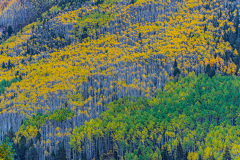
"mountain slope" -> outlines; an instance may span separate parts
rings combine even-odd
[[[197,74],[204,72],[207,64],[218,73],[233,75],[238,74],[239,57],[236,44],[229,40],[228,35],[233,34],[234,39],[239,38],[234,15],[237,13],[236,2],[220,1],[197,1],[193,0],[177,1],[159,1],[139,0],[135,3],[123,1],[112,1],[88,2],[79,8],[69,5],[68,9],[63,10],[58,6],[53,6],[49,11],[44,13],[35,22],[28,25],[19,32],[1,44],[0,64],[7,64],[10,60],[9,67],[3,67],[0,71],[0,80],[9,80],[15,77],[22,77],[21,81],[12,84],[0,98],[2,132],[1,139],[11,126],[16,133],[21,125],[21,121],[39,113],[46,114],[55,110],[65,107],[74,112],[74,117],[61,123],[50,122],[37,128],[42,134],[42,142],[35,142],[38,146],[39,158],[42,159],[50,154],[56,147],[53,140],[64,141],[68,159],[75,151],[70,151],[70,135],[73,129],[98,116],[101,112],[106,110],[105,104],[128,95],[151,98],[157,94],[157,89],[163,89],[168,80],[178,79],[179,75],[186,76],[193,71]],[[28,140],[36,138],[28,134],[22,133]],[[182,73],[173,74],[176,67]],[[178,66],[173,66],[175,59]],[[37,129],[32,135],[37,135]],[[61,136],[55,138],[59,132]],[[20,139],[16,137],[16,142]]]
[[[199,154],[205,159],[209,159],[212,155],[217,159],[222,158],[226,146],[231,146],[231,154],[236,160],[240,154],[239,145],[239,126],[240,122],[239,115],[239,81],[239,77],[231,77],[222,76],[218,74],[211,79],[205,74],[201,74],[197,76],[191,73],[185,78],[180,77],[178,82],[171,81],[165,86],[164,91],[158,90],[156,98],[149,99],[138,97],[124,97],[112,102],[107,105],[107,111],[102,113],[99,117],[89,122],[86,121],[84,126],[74,128],[71,138],[71,145],[80,153],[76,159],[90,159],[102,157],[103,160],[111,157],[115,159],[123,157],[126,159],[179,159],[176,152],[180,142],[183,148],[182,153],[186,159],[198,159]]]

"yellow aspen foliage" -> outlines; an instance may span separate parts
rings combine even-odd
[[[189,152],[188,155],[187,159],[190,160],[198,160],[198,153],[196,152]]]
[[[62,135],[60,131],[57,133],[58,138],[59,137],[62,137]]]
[[[236,48],[233,53],[234,56],[238,56],[238,52]]]

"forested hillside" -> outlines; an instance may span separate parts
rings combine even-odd
[[[37,20],[37,18],[41,19],[42,17],[41,16],[43,12],[48,11],[53,6],[57,5],[63,10],[68,8],[68,6],[73,5],[78,8],[82,5],[81,4],[85,2],[87,0],[2,0],[0,3],[0,26],[9,27],[10,25],[15,33],[21,29],[28,24],[32,22]]]
[[[71,136],[71,146],[79,152],[77,159],[90,159],[102,157],[102,159],[112,158],[117,159],[145,159],[188,159],[195,160],[200,159],[223,158],[227,147],[231,148],[230,152],[233,159],[238,159],[240,152],[239,148],[240,146],[239,140],[240,131],[239,127],[240,123],[239,110],[240,99],[239,87],[240,78],[238,77],[215,75],[212,79],[205,74],[201,74],[197,76],[191,73],[185,78],[180,77],[177,83],[171,81],[164,87],[164,91],[159,90],[155,98],[147,99],[144,97],[124,97],[109,103],[106,107],[107,111],[102,113],[99,117],[89,122],[86,121],[84,125],[79,127],[75,127]]]
[[[227,156],[237,159],[239,153],[238,138],[238,93],[240,54],[239,2],[234,0],[115,0],[92,0],[88,1],[80,0],[18,0],[6,2],[0,13],[0,25],[7,27],[7,35],[2,39],[0,47],[0,111],[1,141],[7,136],[12,143],[16,153],[15,159],[51,159],[65,157],[69,159],[165,159],[196,159],[200,156],[205,159]]]

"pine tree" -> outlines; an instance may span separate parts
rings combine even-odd
[[[178,160],[182,160],[183,158],[183,151],[180,141],[177,146],[176,157]]]
[[[8,70],[9,69],[12,67],[10,59],[9,60],[7,66]]]
[[[237,31],[239,23],[239,10],[237,8],[237,11],[236,16],[234,21],[234,25],[236,29],[236,31]]]
[[[8,26],[7,33],[8,31],[8,36],[12,36],[11,35],[13,31],[12,27],[10,26]]]
[[[176,59],[175,59],[173,67],[174,69],[177,68],[177,63]]]
[[[188,155],[188,151],[186,151],[184,155],[184,159],[183,157],[184,160],[189,160],[187,159]]]
[[[176,67],[173,73],[174,77],[179,75],[181,73],[179,69],[177,68]]]
[[[198,160],[202,160],[202,158],[200,154],[198,156]]]
[[[5,63],[3,61],[2,66],[3,69],[6,68]]]
[[[101,0],[97,0],[97,5],[101,4]]]
[[[27,148],[26,145],[26,139],[24,135],[22,135],[19,142],[19,151],[18,155],[20,159],[21,160],[25,160],[25,156]]]
[[[218,18],[222,17],[222,12],[220,7],[219,16]]]
[[[208,73],[211,69],[211,67],[209,63],[206,67],[205,72],[206,73]]]
[[[211,79],[215,74],[215,70],[214,69],[210,69],[210,70],[207,74]]]
[[[37,141],[38,139],[41,144],[41,134],[38,130],[36,137]]]
[[[66,149],[65,151],[64,143],[63,142],[59,142],[58,147],[58,151],[57,149],[55,160],[66,160]]]
[[[22,80],[22,76],[20,74],[19,79]]]
[[[28,156],[28,160],[38,160],[38,156],[39,157],[36,149],[33,145],[29,150]]]
[[[225,152],[223,156],[223,160],[231,160],[231,156],[228,145],[225,149]]]
[[[210,65],[211,64],[208,64],[205,70],[205,72],[211,79],[215,74],[215,69],[212,69]]]
[[[139,33],[138,35],[138,39],[142,40],[140,39],[142,39],[142,35],[140,31]]]
[[[19,152],[19,143],[15,143],[17,144],[13,143],[13,148],[14,148],[16,153],[14,157],[14,159],[19,159],[19,154],[18,156]]]
[[[176,59],[175,59],[173,67],[174,68],[174,72],[173,73],[174,77],[179,75],[180,73],[180,71],[177,67],[177,63]]]
[[[4,139],[8,137],[9,138],[9,142],[12,143],[13,143],[13,139],[15,136],[13,131],[13,127],[11,127],[9,131],[5,134]]]
[[[51,154],[51,155],[50,159],[53,160],[54,160],[56,156],[54,150],[53,150]]]
[[[204,32],[208,31],[207,30],[206,24],[204,27]]]
[[[30,141],[29,148],[34,147],[32,138]]]
[[[164,159],[168,160],[169,158],[169,154],[166,147],[163,147],[163,149],[161,153],[162,153],[162,159],[163,159],[166,160]]]

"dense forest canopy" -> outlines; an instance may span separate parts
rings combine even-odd
[[[84,125],[80,127],[75,127],[71,136],[71,146],[75,149],[79,151],[78,158],[89,159],[102,157],[104,159],[112,157],[115,159],[147,159],[191,159],[197,160],[200,156],[205,159],[209,159],[213,157],[217,159],[223,158],[226,147],[229,147],[232,158],[237,159],[240,153],[239,146],[240,148],[240,128],[240,119],[239,115],[240,111],[239,104],[240,106],[240,78],[235,76],[222,76],[218,74],[211,78],[205,74],[201,74],[197,77],[194,73],[190,73],[187,77],[183,78],[181,76],[177,82],[170,81],[164,88],[164,90],[158,90],[156,98],[147,99],[144,97],[124,97],[109,103],[105,112],[101,113],[99,117],[89,122],[86,121]],[[177,149],[181,146],[182,150]],[[181,154],[184,157],[180,158]]]
[[[239,153],[238,138],[238,127],[240,123],[238,115],[238,93],[240,53],[239,1],[233,0],[88,0],[13,0],[11,1],[1,1],[0,18],[0,122],[1,129],[0,138],[7,149],[15,149],[15,159],[75,159],[79,158],[86,159],[213,159],[230,158],[237,159]],[[10,143],[4,141],[7,136]]]

